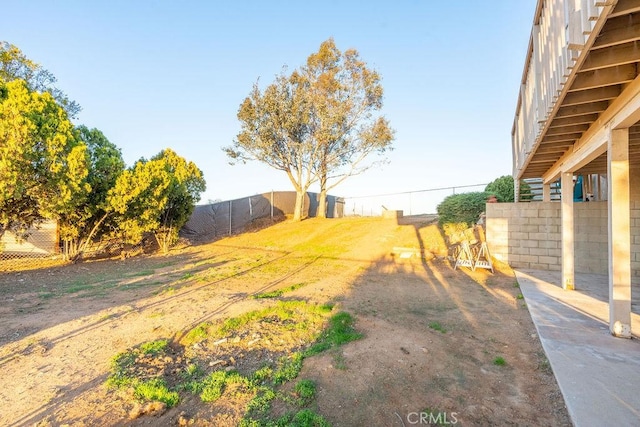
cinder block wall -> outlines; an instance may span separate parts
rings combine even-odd
[[[526,268],[548,270],[561,270],[561,204],[557,202],[532,202],[530,203],[507,203],[487,204],[486,216],[487,224],[487,240],[490,252],[496,258],[507,263],[515,268]],[[607,202],[582,202],[574,204],[575,247],[576,261],[575,267],[577,272],[606,274],[608,269],[607,228]],[[632,256],[632,260],[636,262],[635,270],[640,271],[640,238],[636,242],[637,255]],[[632,221],[640,232],[640,202],[634,212],[638,219]]]
[[[561,265],[560,260],[560,243],[561,239],[560,228],[560,204],[556,202],[532,202],[530,203],[497,203],[487,204],[486,213],[486,234],[488,246],[492,256],[507,263],[515,268],[526,268],[548,270],[559,270]]]
[[[583,202],[574,204],[575,248],[575,268],[577,272],[587,273],[608,274],[608,213],[607,202]]]
[[[532,202],[530,203],[494,203],[486,205],[487,242],[492,255],[496,258],[509,263],[513,268],[526,268],[550,270],[561,270],[561,204],[557,202]],[[608,274],[608,212],[607,201],[602,202],[578,202],[574,204],[575,248],[575,268],[577,272],[589,273]],[[631,272],[635,281],[640,281],[640,165],[632,164],[630,170]]]

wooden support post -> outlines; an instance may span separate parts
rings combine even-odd
[[[551,184],[549,183],[544,183],[542,189],[542,196],[543,202],[550,202],[551,200]]]
[[[610,330],[613,335],[627,338],[631,338],[631,305],[630,218],[629,157],[629,136],[628,129],[612,130],[609,138],[607,156],[608,180],[608,239],[609,271],[609,300]]]
[[[573,185],[573,172],[563,172],[561,175],[561,189],[562,243],[562,287],[566,290],[575,290],[575,274],[574,267],[575,263],[574,238],[574,218]]]

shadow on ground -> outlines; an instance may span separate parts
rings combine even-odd
[[[115,415],[100,415],[118,403],[105,400],[101,385],[108,360],[119,351],[152,339],[178,337],[202,321],[222,319],[274,302],[251,299],[251,295],[292,285],[305,285],[279,299],[297,298],[319,303],[336,302],[338,309],[352,313],[365,337],[333,351],[306,359],[300,378],[314,379],[318,385],[317,410],[334,425],[408,425],[423,413],[440,414],[440,421],[459,420],[462,425],[570,425],[554,377],[547,365],[528,312],[521,299],[512,270],[503,265],[493,274],[486,270],[452,269],[442,234],[431,217],[415,217],[394,221],[369,219],[309,220],[296,227],[279,223],[267,234],[257,233],[198,247],[173,264],[170,257],[154,267],[133,264],[132,283],[148,283],[136,292],[129,288],[118,300],[116,286],[108,289],[104,302],[99,295],[83,299],[94,287],[45,299],[42,314],[51,313],[55,303],[62,318],[43,320],[26,340],[24,335],[2,347],[0,361],[8,379],[31,371],[31,376],[20,379],[10,395],[0,395],[10,407],[33,397],[31,406],[0,417],[10,424],[30,425],[48,419],[52,424],[79,420],[78,415],[95,406],[95,416],[88,414],[80,421],[122,424]],[[100,283],[107,284],[118,275],[112,271],[121,264],[106,264]],[[402,257],[395,253],[396,246],[414,249],[417,255]],[[14,312],[0,315],[6,325],[21,314]],[[93,300],[83,316],[76,305]],[[118,413],[126,418],[126,410],[117,407]],[[51,392],[52,384],[64,384]]]

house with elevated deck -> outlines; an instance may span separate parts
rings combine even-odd
[[[517,188],[524,179],[541,183],[542,189],[539,200],[487,205],[487,238],[492,255],[517,268],[561,271],[561,285],[566,291],[581,287],[575,273],[594,273],[608,276],[609,329],[614,336],[631,337],[632,285],[640,281],[640,0],[538,0],[516,105],[512,131],[513,174]],[[556,190],[560,197],[551,197]]]

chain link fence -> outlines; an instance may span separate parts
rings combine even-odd
[[[4,233],[0,239],[0,255],[2,258],[15,257],[38,257],[47,256],[59,252],[58,244],[57,225],[56,221],[48,220],[27,231],[23,236],[8,230]]]
[[[0,238],[0,272],[13,271],[47,267],[63,264],[66,260],[64,255],[63,244],[60,240],[57,222],[53,220],[45,220],[23,233],[17,234],[8,229]],[[140,243],[134,244],[124,244],[120,238],[106,238],[93,242],[83,251],[82,259],[91,259],[108,258],[118,256],[124,257],[134,256],[141,253],[149,253],[157,250],[157,243],[152,235],[146,235]]]
[[[195,242],[209,241],[221,236],[230,235],[257,228],[283,219],[294,212],[296,193],[292,191],[273,191],[243,198],[204,205],[196,206],[192,215],[180,232],[180,236]],[[470,185],[446,187],[366,196],[359,196],[343,198],[327,195],[327,217],[332,218],[347,216],[381,216],[385,210],[402,210],[404,215],[435,214],[437,205],[446,197],[452,194],[473,191],[483,191],[487,184]],[[5,271],[44,267],[61,263],[63,259],[56,221],[48,221],[31,230],[22,238],[6,231],[0,240],[0,272]],[[124,254],[133,255],[137,253],[153,251],[154,243],[149,238],[136,246],[124,245],[116,239],[94,242],[82,259],[117,256]],[[305,197],[303,215],[310,217],[316,216],[319,194],[308,191]]]
[[[274,191],[243,198],[204,205],[196,206],[190,219],[183,227],[180,232],[181,236],[193,241],[208,241],[220,236],[240,233],[249,229],[259,227],[266,221],[278,221],[294,213],[296,193],[291,191]],[[344,200],[339,197],[327,195],[327,217],[332,218],[342,217],[344,213]],[[318,205],[318,193],[307,192],[305,198],[303,210],[305,216],[312,217],[316,216]]]
[[[402,192],[363,196],[344,197],[345,211],[345,215],[350,216],[381,216],[384,211],[391,210],[403,211],[403,215],[436,214],[437,205],[443,201],[447,196],[458,193],[479,191],[483,191],[487,184],[475,184],[468,185],[436,188]]]
[[[209,241],[221,236],[240,233],[249,229],[259,228],[269,223],[281,220],[294,213],[296,193],[291,191],[274,191],[238,199],[205,205],[196,206],[190,219],[180,231],[180,236],[193,241]],[[40,268],[63,264],[64,258],[56,221],[44,221],[21,236],[7,230],[0,238],[0,272]],[[82,259],[93,259],[120,256],[134,256],[141,253],[150,253],[157,250],[157,241],[149,234],[137,245],[124,244],[119,238],[104,239],[94,242],[83,252]],[[327,218],[342,217],[344,213],[344,200],[338,197],[327,195]],[[318,193],[306,193],[304,205],[304,215],[310,217],[316,216],[318,205]]]
[[[51,220],[47,220],[30,229],[25,233],[17,234],[10,230],[5,231],[0,238],[0,271],[28,268],[35,265],[36,266],[49,264],[52,260],[61,259],[57,222]]]

